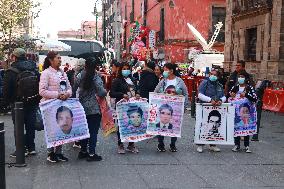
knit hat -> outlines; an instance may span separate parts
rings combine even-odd
[[[26,51],[24,49],[20,48],[16,48],[16,50],[15,48],[12,54],[18,58],[20,57],[24,57],[26,55]]]

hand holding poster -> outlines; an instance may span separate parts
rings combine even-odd
[[[78,99],[67,99],[66,101],[62,101],[57,99],[46,101],[40,104],[40,108],[43,119],[44,128],[45,132],[45,137],[47,145],[47,148],[58,146],[67,143],[69,143],[80,140],[90,137],[87,122],[85,113],[84,109]]]
[[[147,133],[153,135],[157,135],[175,137],[181,137],[181,130],[183,118],[184,110],[184,103],[185,99],[184,96],[170,95],[165,94],[161,93],[150,93],[149,98],[149,112],[147,128]]]
[[[256,108],[255,104],[251,102],[246,98],[229,98],[228,100],[235,105],[235,121],[234,126],[235,124],[234,132],[234,136],[243,136],[252,135],[257,133],[257,121]]]
[[[196,119],[195,134],[194,143],[199,144],[215,144],[232,145],[234,144],[234,140],[233,136],[234,132],[234,123],[235,107],[230,104],[224,104],[215,107],[209,104],[204,104],[196,103]]]
[[[137,100],[133,98],[128,101],[126,101],[123,99],[117,103],[116,108],[117,115],[118,119],[118,124],[120,133],[121,141],[124,142],[136,142],[151,138],[154,136],[147,134],[146,133],[147,126],[148,108],[148,104],[147,99],[141,99]]]

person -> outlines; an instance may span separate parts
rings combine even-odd
[[[99,74],[96,70],[98,65],[97,61],[91,58],[87,58],[85,64],[85,69],[76,77],[75,84],[73,90],[76,91],[79,87],[79,99],[85,111],[89,130],[90,134],[90,139],[85,139],[81,141],[81,150],[78,155],[78,159],[82,159],[87,158],[86,161],[101,161],[102,157],[96,154],[96,150],[97,136],[101,123],[102,115],[101,116],[100,106],[97,100],[97,96],[100,97],[105,97],[107,94],[107,92],[103,86],[103,82]],[[87,151],[87,146],[89,142],[89,151]]]
[[[48,52],[47,56],[44,61],[43,70],[43,71],[40,78],[39,89],[39,93],[42,97],[41,102],[43,102],[52,99],[57,99],[65,101],[66,100],[72,95],[72,91],[70,83],[66,74],[60,69],[61,63],[61,58],[58,52],[53,51],[49,51],[51,52]],[[68,161],[68,158],[63,155],[62,152],[62,146],[60,145],[61,146],[51,147],[53,148],[48,148],[48,154],[47,161],[54,163],[61,161],[66,162],[64,161]]]
[[[143,124],[143,111],[140,106],[135,105],[131,105],[128,109],[127,111],[127,115],[129,120],[129,125],[128,123],[127,129],[131,131],[131,133],[138,133],[146,129],[147,126]]]
[[[149,99],[149,92],[153,92],[155,89],[155,88],[159,82],[159,80],[157,76],[155,75],[154,71],[155,67],[155,63],[150,61],[149,63],[148,61],[144,68],[142,72],[141,71],[141,75],[138,90],[139,88],[139,93],[142,98],[146,98]]]
[[[11,56],[12,62],[11,67],[5,72],[3,80],[3,101],[7,107],[9,104],[12,108],[12,118],[14,126],[15,127],[15,121],[14,102],[24,102],[24,114],[25,136],[25,145],[26,151],[25,155],[36,155],[35,146],[35,133],[36,113],[40,99],[38,93],[38,85],[40,76],[35,63],[26,59],[26,53],[24,49],[20,48],[16,48],[13,52]],[[16,127],[14,129],[15,145],[16,143]],[[16,151],[9,156],[11,157],[16,157]]]
[[[118,73],[116,78],[112,81],[111,88],[109,93],[111,98],[115,98],[115,104],[121,100],[123,99],[127,100],[132,97],[136,97],[137,95],[137,87],[134,80],[131,75],[131,68],[129,64],[125,62],[123,62],[121,67],[119,67]],[[117,132],[118,140],[118,153],[121,154],[125,154],[125,151],[123,143],[121,141],[119,128]],[[139,151],[137,147],[135,146],[134,142],[129,142],[128,146],[126,150],[134,153],[138,153]]]
[[[159,83],[153,92],[158,93],[167,93],[167,90],[169,90],[171,85],[174,86],[174,91],[171,95],[183,95],[185,98],[185,107],[189,106],[188,105],[188,91],[186,86],[184,82],[181,78],[176,76],[176,65],[170,63],[166,63],[163,68],[164,72],[163,73],[163,78]],[[166,151],[164,141],[164,136],[158,136],[158,144],[157,151],[160,152],[164,152]],[[176,144],[175,146],[177,139],[177,137],[173,137],[171,138],[170,151],[173,152],[177,152]]]
[[[118,70],[120,69],[118,68],[122,65],[116,60],[112,60],[111,67],[112,65],[111,70],[111,74],[113,79],[116,78]]]
[[[254,87],[249,84],[249,80],[246,79],[246,73],[243,69],[238,75],[238,84],[231,89],[229,93],[232,98],[247,98],[250,102],[255,103],[257,102],[257,96]],[[238,121],[245,127],[249,126],[250,122],[250,108],[249,104],[245,103],[241,105],[240,106],[240,111],[239,113],[241,120]],[[247,153],[251,153],[251,151],[249,147],[249,143],[250,137],[251,136],[247,135],[245,136],[244,137],[244,142],[245,150]],[[240,136],[236,136],[238,137],[234,137],[235,145],[232,151],[236,152],[240,150]]]
[[[156,64],[155,69],[154,71],[160,82],[162,80],[163,76],[162,77],[163,70],[161,66],[160,68],[160,66]]]
[[[72,130],[73,118],[73,114],[71,110],[65,106],[62,106],[58,108],[56,114],[56,120],[58,125],[64,134],[70,134],[71,130]]]
[[[219,70],[220,74],[218,79],[219,83],[223,85],[223,87],[225,87],[227,80],[226,76],[224,72],[224,69],[222,68],[217,69]]]
[[[157,129],[158,128],[167,129],[173,129],[173,125],[170,122],[172,118],[173,114],[173,109],[170,105],[166,104],[164,104],[159,107],[159,114],[160,122],[156,124]]]
[[[246,62],[242,60],[241,60],[237,62],[235,71],[229,76],[229,78],[226,83],[225,88],[225,94],[227,98],[231,96],[230,95],[229,93],[232,88],[238,84],[238,75],[241,71],[242,72],[246,79],[247,83],[251,86],[255,86],[255,84],[253,80],[253,78],[250,74],[246,72],[245,68]]]
[[[210,75],[209,73],[209,78],[202,81],[199,87],[198,92],[198,96],[200,103],[210,103],[214,106],[219,106],[224,102],[226,101],[226,97],[224,96],[224,92],[223,87],[218,81],[218,74],[219,74],[217,70],[211,70]],[[216,152],[220,152],[220,148],[219,148],[215,145],[210,145],[209,148],[209,150]],[[197,152],[202,153],[203,151],[203,144],[197,144]]]
[[[205,127],[206,130],[203,129],[203,133],[201,137],[207,140],[214,140],[216,139],[221,140],[225,140],[224,136],[222,136],[219,130],[219,129],[221,125],[222,118],[220,112],[216,110],[213,110],[209,113],[207,123],[207,128]]]

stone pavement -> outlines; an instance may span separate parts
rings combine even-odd
[[[157,141],[153,140],[137,143],[140,150],[140,154],[130,154],[120,155],[116,153],[116,135],[114,134],[108,138],[104,138],[100,135],[97,151],[105,159],[101,162],[89,162],[77,160],[78,149],[74,149],[69,145],[65,145],[64,152],[71,160],[65,163],[51,164],[46,161],[46,149],[43,132],[37,132],[36,137],[36,142],[38,155],[26,159],[28,166],[24,168],[6,167],[7,189],[60,189],[64,188],[73,189],[140,189],[170,189],[175,188],[179,189],[212,188],[240,189],[257,188],[284,188],[284,116],[279,115],[272,113],[265,112],[263,116],[260,140],[260,142],[251,142],[252,154],[247,154],[243,152],[235,153],[231,151],[232,146],[221,146],[222,153],[213,153],[206,150],[201,154],[197,153],[193,141],[193,131],[195,120],[185,115],[183,130],[183,136],[177,143],[178,153],[172,153],[168,151],[165,153],[158,153],[156,150]],[[10,116],[0,116],[0,120],[5,122],[6,132],[6,162],[12,162],[16,160],[9,158],[9,154],[14,151],[13,127]],[[170,140],[165,140],[168,144]]]

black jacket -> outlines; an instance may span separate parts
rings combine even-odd
[[[4,76],[3,85],[3,98],[6,105],[7,103],[7,105],[15,102],[16,101],[17,79],[17,73],[13,71],[10,69],[9,69],[5,72]],[[18,69],[20,72],[23,71],[27,70],[32,71],[36,73],[38,77],[38,81],[40,79],[40,75],[37,69],[36,63],[25,59],[22,59],[13,63],[12,63],[11,67]]]
[[[128,84],[123,77],[116,77],[112,82],[111,86],[110,93],[109,92],[111,98],[116,98],[116,103],[122,99],[123,99],[123,95],[128,93],[129,91],[129,86]],[[137,91],[137,86],[135,84],[135,80],[132,78],[130,78],[134,84],[134,89],[136,93]]]
[[[253,86],[247,85],[246,84],[245,91],[245,97],[250,101],[255,103],[257,101],[257,97],[256,92]],[[239,90],[239,85],[235,86],[229,91],[232,92],[237,93]]]
[[[150,70],[144,70],[142,71],[140,80],[138,90],[139,88],[139,93],[142,98],[146,98],[149,99],[149,92],[154,92],[155,89],[159,82],[159,80],[158,78],[153,71],[149,69]]]

